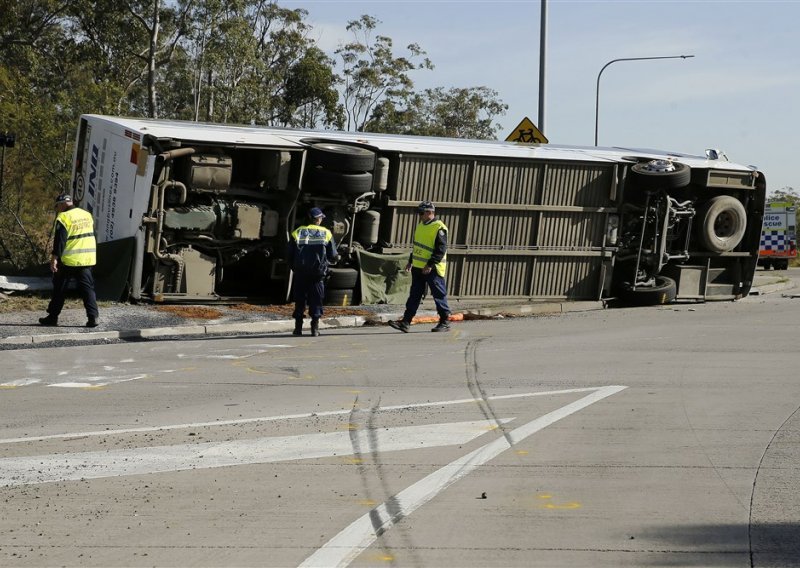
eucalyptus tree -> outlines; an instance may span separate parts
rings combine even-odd
[[[499,99],[496,91],[484,86],[479,87],[463,88],[454,87],[447,89],[440,87],[425,90],[421,93],[412,93],[401,101],[387,100],[375,109],[364,129],[368,131],[391,133],[474,139],[495,139],[501,127],[494,122],[497,117],[504,115],[508,107]]]
[[[346,129],[351,130],[362,130],[376,108],[385,101],[393,102],[406,99],[413,91],[414,83],[410,76],[411,71],[423,69],[433,70],[433,65],[419,45],[412,43],[407,46],[408,56],[395,56],[392,39],[383,35],[374,35],[376,29],[381,22],[372,16],[363,15],[357,20],[350,21],[345,29],[353,34],[354,40],[339,47],[335,53],[341,61],[344,83],[342,95],[346,118]]]
[[[158,117],[158,91],[162,70],[173,58],[180,41],[188,28],[188,19],[194,0],[74,0],[70,7],[76,40],[86,52],[88,61],[92,62],[96,80],[105,81],[118,91],[117,114],[131,114]]]

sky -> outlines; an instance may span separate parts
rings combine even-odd
[[[765,173],[769,192],[791,187],[800,192],[800,162],[798,136],[800,124],[800,0],[698,1],[547,0],[544,123],[539,118],[540,0],[368,0],[278,0],[283,7],[306,9],[313,39],[331,56],[338,45],[353,40],[345,25],[366,13],[382,22],[375,32],[392,38],[396,57],[409,55],[405,47],[414,42],[424,49],[436,68],[412,72],[416,89],[485,86],[496,90],[509,111],[497,121],[502,127],[500,138],[505,138],[525,116],[538,125],[552,144],[594,145],[596,108],[598,108],[598,145],[657,149],[702,155],[707,148],[721,149],[732,162],[756,166]],[[613,62],[601,74],[597,107],[597,77],[604,65],[613,59],[668,56],[694,54],[693,58]]]

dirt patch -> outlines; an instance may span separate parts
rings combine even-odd
[[[9,294],[4,298],[0,299],[0,313],[4,313],[38,311],[44,312],[49,304],[50,298],[49,294],[45,296],[21,295],[13,295]],[[82,308],[83,306],[81,299],[66,299],[64,309],[75,308]]]
[[[267,313],[277,315],[285,316],[290,319],[294,310],[294,304],[276,305],[235,304],[230,306],[231,309],[252,313]],[[368,316],[373,313],[368,310],[354,308],[325,306],[324,311],[324,317],[349,316]]]
[[[191,306],[170,305],[166,306],[157,306],[156,310],[169,313],[176,316],[193,319],[204,319],[209,320],[218,319],[223,316],[223,312],[218,309],[204,306]]]

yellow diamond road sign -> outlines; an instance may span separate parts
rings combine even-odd
[[[525,117],[505,140],[505,141],[530,144],[535,143],[548,143],[548,139],[544,135],[533,123],[528,117]]]

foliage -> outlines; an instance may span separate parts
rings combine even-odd
[[[413,94],[402,101],[402,106],[391,100],[386,100],[376,109],[364,130],[377,132],[473,139],[495,139],[500,127],[494,124],[495,117],[505,114],[508,106],[499,101],[497,92],[486,87],[452,88],[446,91],[442,88],[428,89],[421,94]]]
[[[409,44],[407,48],[409,52],[409,57],[395,57],[391,38],[379,34],[373,38],[373,33],[381,21],[364,14],[360,19],[348,22],[347,28],[354,36],[355,40],[338,48],[335,53],[342,60],[344,77],[343,104],[345,108],[347,129],[361,131],[376,107],[386,100],[390,105],[393,101],[407,99],[412,95],[413,83],[409,75],[411,71],[419,69],[433,69],[433,65],[424,52],[417,44]],[[423,57],[419,64],[412,60]]]

